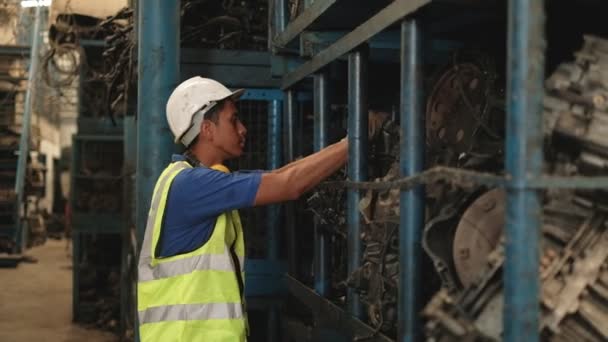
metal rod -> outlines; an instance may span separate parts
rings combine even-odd
[[[400,170],[401,176],[412,176],[422,172],[424,165],[424,153],[425,149],[424,138],[425,126],[422,105],[422,67],[420,30],[418,19],[405,19],[401,25],[401,124],[402,134],[400,150]],[[424,221],[424,187],[420,185],[409,190],[401,191],[400,204],[399,257],[400,261],[399,288],[399,341],[419,341],[419,324],[418,313],[420,304],[419,299],[421,280],[420,264],[421,254],[421,237]]]
[[[279,321],[279,309],[273,306],[269,309],[268,313],[267,328],[267,342],[279,342],[279,329],[278,325]]]
[[[329,113],[330,105],[329,96],[328,77],[327,73],[322,72],[314,75],[314,151],[319,151],[328,145],[327,133],[328,129]],[[319,221],[315,218],[314,243],[314,262],[315,290],[322,296],[328,295],[329,286],[329,279],[328,275],[329,267],[329,246],[327,236],[320,231]]]
[[[539,241],[541,218],[541,210],[539,193],[529,187],[528,179],[540,177],[543,157],[542,150],[542,111],[544,64],[544,12],[543,1],[523,0],[510,0],[509,4],[508,17],[508,65],[506,143],[506,169],[512,180],[507,185],[506,238],[506,254],[504,280],[505,288],[505,302],[503,320],[506,341],[539,341]]]
[[[295,90],[287,90],[284,95],[285,117],[283,124],[284,140],[285,151],[284,149],[285,163],[293,162],[294,156],[294,119],[296,108]],[[297,241],[297,234],[295,228],[295,222],[294,217],[295,209],[292,201],[285,204],[285,211],[287,239],[288,267],[289,274],[296,275],[298,262]]]
[[[281,139],[281,123],[282,101],[278,100],[273,100],[269,102],[268,119],[268,165],[269,170],[273,170],[279,168],[281,163],[281,148],[282,144]],[[278,260],[279,256],[279,233],[280,205],[272,205],[268,207],[268,215],[269,219],[268,223],[268,236],[267,240],[268,246],[268,259],[274,260]]]
[[[368,105],[367,98],[368,65],[369,50],[365,44],[348,55],[348,139],[349,143],[348,152],[348,178],[354,181],[363,181],[367,179],[368,130]],[[360,195],[359,191],[350,189],[347,193],[347,221],[348,231],[347,238],[348,260],[348,273],[350,274],[360,267],[362,249],[360,236],[361,230],[361,224],[359,210]],[[361,317],[361,303],[358,295],[352,287],[347,289],[347,306],[350,313],[357,317]]]
[[[376,330],[360,320],[353,317],[347,312],[330,300],[318,295],[317,293],[296,279],[288,275],[286,278],[286,283],[290,294],[296,298],[305,306],[312,311],[314,317],[323,317],[322,325],[312,328],[312,332],[308,327],[305,333],[309,334],[312,333],[312,339],[307,338],[301,340],[310,341],[349,341],[388,342],[393,341],[381,332]],[[327,330],[323,331],[323,338],[315,338],[320,331],[329,328],[334,328],[343,334],[341,338],[327,339]]]
[[[287,0],[274,0],[274,9],[275,7],[274,17],[275,23],[274,22],[275,29],[275,33],[274,31],[275,36],[283,33],[287,25],[288,19],[288,11]]]
[[[38,69],[41,37],[40,32],[41,22],[42,18],[41,13],[41,6],[37,6],[35,10],[35,17],[31,51],[30,54],[30,67],[28,71],[28,80],[24,106],[24,110],[22,122],[17,169],[15,184],[15,192],[17,195],[18,221],[14,237],[16,252],[21,252],[24,242],[25,229],[23,229],[23,223],[26,215],[25,208],[23,203],[25,198],[25,181],[27,166],[27,161],[29,154],[30,133],[31,119]]]
[[[142,243],[150,203],[153,191],[157,178],[170,161],[174,146],[172,136],[167,123],[165,114],[166,102],[173,89],[177,86],[179,81],[180,21],[180,6],[178,1],[150,0],[139,0],[138,9],[138,76],[137,160],[136,183],[137,198],[136,202],[138,242]]]

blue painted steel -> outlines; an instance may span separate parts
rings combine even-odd
[[[407,19],[402,22],[401,29],[401,124],[402,134],[400,156],[400,174],[404,177],[416,175],[422,171],[424,166],[424,152],[425,148],[424,139],[424,114],[422,108],[422,72],[421,43],[419,25],[417,19]],[[416,341],[420,340],[418,314],[420,305],[419,298],[421,279],[420,266],[421,244],[421,237],[424,221],[424,186],[417,186],[410,190],[401,192],[400,205],[399,258],[400,262],[399,310],[399,341]]]
[[[248,88],[245,92],[241,97],[240,100],[264,100],[268,101],[281,100],[283,99],[283,91],[276,89],[271,89],[255,88],[257,89]]]
[[[285,294],[287,290],[284,276],[287,270],[287,265],[284,261],[260,259],[250,259],[246,258],[245,263],[246,282],[245,285],[245,295],[247,298],[264,296],[275,296]]]
[[[353,181],[365,181],[367,177],[368,131],[368,104],[367,100],[368,80],[368,62],[369,48],[365,45],[348,54],[348,106],[349,110],[348,121],[348,155],[349,159],[348,168],[348,178]],[[359,211],[360,191],[349,189],[347,193],[347,223],[348,229],[347,238],[348,260],[347,270],[349,274],[353,272],[360,267],[362,252],[360,233],[361,229],[361,220]],[[350,313],[357,317],[361,317],[361,303],[358,295],[352,287],[347,289],[347,307]]]
[[[310,6],[286,26],[284,25],[281,29],[277,29],[277,33],[272,41],[274,44],[271,43],[271,48],[280,47],[284,47],[294,39],[309,26],[338,1],[339,0],[316,0],[314,6]],[[280,8],[276,6],[285,6],[286,0],[275,0],[275,8]],[[285,7],[281,13],[287,13]]]
[[[529,187],[529,179],[538,177],[541,173],[543,156],[542,151],[542,110],[544,67],[544,12],[543,1],[523,0],[510,0],[509,4],[508,25],[508,79],[506,139],[506,169],[511,178],[507,185],[506,242],[506,254],[504,280],[505,288],[505,302],[503,319],[505,341],[539,341],[539,240],[541,220],[541,209],[539,193]]]
[[[294,160],[294,120],[296,108],[296,92],[292,90],[285,91],[283,132],[284,134],[284,160],[286,164]],[[289,273],[295,275],[298,263],[297,242],[297,234],[295,229],[294,212],[295,209],[293,203],[286,203],[285,208],[284,206],[286,212],[285,219],[287,238],[287,246]]]
[[[327,73],[322,72],[314,75],[314,151],[319,151],[328,145],[328,141],[327,134],[330,108],[328,78]],[[320,231],[319,223],[315,219],[314,254],[314,261],[315,289],[320,295],[324,296],[328,294],[329,288],[329,278],[328,274],[329,270],[329,246],[327,236]]]
[[[172,90],[176,87],[179,80],[179,49],[180,6],[178,1],[150,0],[140,0],[138,6],[138,94],[137,179],[136,183],[137,201],[137,222],[138,242],[142,241],[150,203],[154,186],[157,178],[169,162],[174,149],[172,135],[167,124],[165,112],[166,102]]]
[[[25,179],[27,167],[27,161],[29,154],[29,146],[31,118],[36,79],[37,80],[41,37],[40,30],[42,17],[41,14],[41,7],[36,7],[35,12],[35,19],[30,57],[30,66],[28,72],[28,80],[25,98],[24,109],[19,148],[19,152],[15,185],[15,191],[17,195],[18,225],[13,239],[16,243],[17,252],[21,252],[23,246],[24,240],[25,229],[23,229],[21,215],[25,215],[23,208],[25,196]]]
[[[372,37],[400,20],[405,16],[413,12],[432,0],[395,0],[388,5],[375,14],[375,15],[326,49],[296,69],[284,75],[281,87],[283,89],[288,89],[305,78],[321,69],[330,63],[344,55],[355,48],[366,42]],[[311,9],[316,6],[316,4]]]
[[[262,88],[247,88],[245,92],[241,97],[240,100],[264,100],[269,101],[278,100],[282,101],[284,97],[284,92],[278,89]],[[308,93],[300,92],[295,95],[295,99],[299,102],[309,101],[312,100],[312,96]]]
[[[21,56],[25,57],[29,56],[32,48],[29,46],[18,46],[4,45],[0,45],[0,55],[5,56]]]
[[[274,35],[276,36],[282,33],[285,29],[287,25],[288,19],[288,13],[289,13],[286,0],[274,0],[274,11],[273,15],[274,21],[274,26],[275,30]],[[269,39],[269,44],[271,44],[272,39]],[[273,38],[275,37],[270,37]]]
[[[278,100],[274,100],[269,103],[268,118],[268,169],[272,170],[280,168],[282,151],[281,150],[282,143],[281,131],[282,101]],[[280,209],[280,205],[272,205],[268,207],[268,233],[267,237],[268,249],[268,259],[276,261],[279,257],[279,235]]]

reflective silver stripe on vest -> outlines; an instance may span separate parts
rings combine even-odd
[[[208,303],[206,304],[186,304],[155,307],[144,310],[138,312],[139,322],[141,324],[170,321],[187,320],[200,320],[223,319],[238,319],[243,318],[243,308],[241,303]]]
[[[139,281],[142,282],[182,275],[191,273],[198,270],[200,271],[205,270],[229,271],[234,272],[235,267],[227,249],[225,249],[223,254],[208,254],[198,255],[186,258],[163,262],[162,261],[153,267],[145,267],[145,265],[140,265],[139,270]]]
[[[173,164],[172,164],[170,168],[161,179],[157,188],[159,191],[153,194],[153,198],[149,212],[142,248],[140,254],[140,266],[142,263],[149,264],[151,257],[151,247],[156,214],[158,210],[163,191],[170,176],[173,172],[190,167],[184,162],[178,162]]]

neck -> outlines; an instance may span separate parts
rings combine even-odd
[[[219,151],[214,149],[210,147],[202,147],[200,144],[190,150],[190,154],[196,158],[199,162],[208,167],[219,164],[223,165],[224,161],[223,155]]]

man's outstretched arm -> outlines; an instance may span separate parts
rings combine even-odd
[[[302,159],[293,162],[279,169],[263,174],[261,180],[254,203],[255,206],[264,205],[287,201],[296,199],[328,177],[342,167],[345,163],[347,159],[348,149],[348,143],[346,139],[342,140]]]

